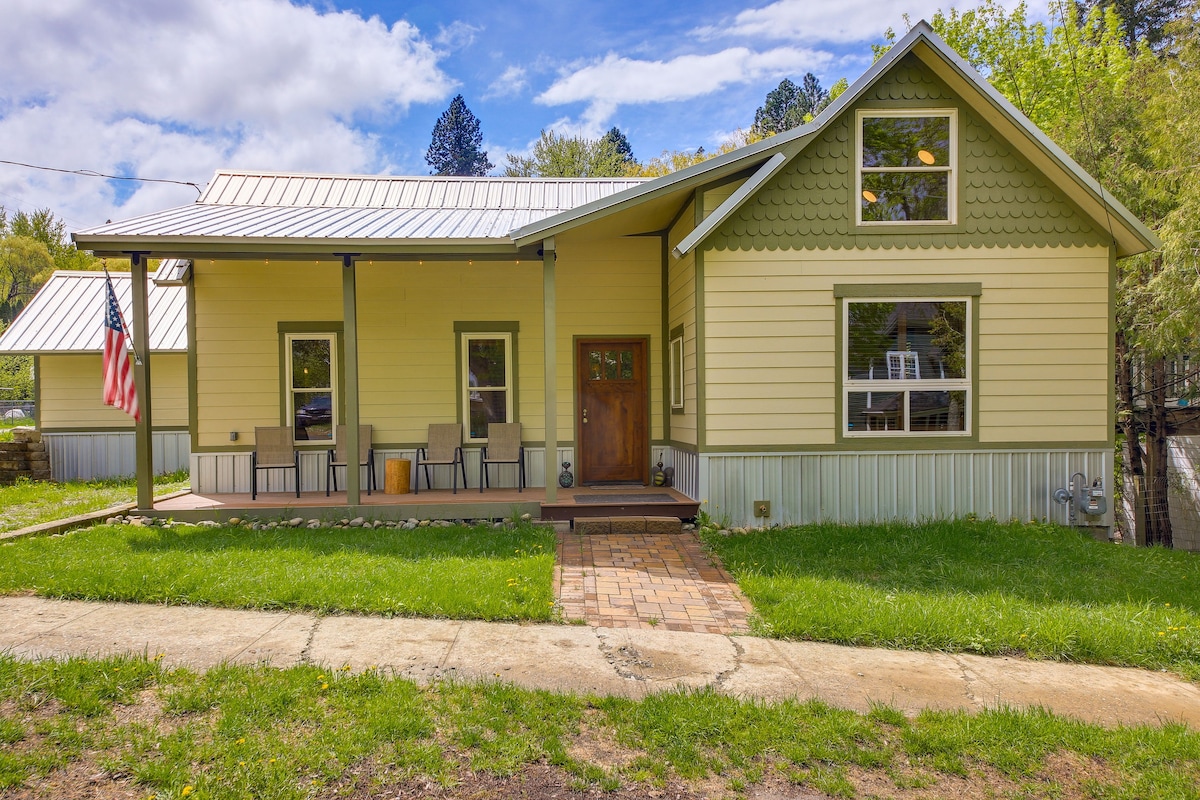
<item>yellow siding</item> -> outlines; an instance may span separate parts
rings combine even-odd
[[[705,252],[706,442],[712,446],[827,445],[835,442],[836,373],[834,284],[980,282],[977,380],[980,442],[1103,442],[1109,438],[1108,401],[1109,349],[1108,320],[1108,252],[1103,248],[1016,248],[1011,249],[776,252]]]
[[[746,179],[742,178],[707,190],[702,194],[702,217],[706,219],[711,214],[730,196],[745,183]],[[683,236],[691,230],[691,216],[685,214],[688,220],[688,230],[684,231]]]
[[[361,422],[373,425],[375,443],[401,445],[424,443],[429,423],[459,420],[456,323],[515,323],[517,414],[526,441],[544,441],[542,260],[519,262],[360,262],[357,266]],[[281,379],[279,323],[341,322],[343,316],[340,263],[201,262],[196,266],[198,446],[228,447],[230,430],[240,431],[242,443],[251,444],[254,425],[280,425]],[[662,437],[661,241],[653,237],[591,240],[561,236],[556,267],[558,306],[559,440],[573,442],[573,336],[645,336],[649,338],[652,437]]]
[[[681,260],[668,255],[668,332],[682,324],[684,328],[684,406],[683,413],[671,413],[671,437],[674,441],[694,445],[698,444],[697,431],[697,403],[698,399],[696,285],[695,251],[691,251]],[[694,229],[694,202],[688,205],[668,234],[668,252]]]
[[[196,304],[197,416],[197,444],[201,447],[228,447],[230,431],[238,431],[244,444],[253,444],[253,427],[279,425],[281,389],[278,322],[332,322],[342,320],[341,263],[329,261],[320,264],[252,261],[208,262],[200,260],[194,266]]]
[[[102,357],[98,354],[77,355],[45,355],[38,358],[39,370],[40,401],[38,409],[39,425],[43,430],[68,429],[101,430],[133,427],[133,419],[123,411],[103,404]],[[186,427],[188,423],[187,363],[185,353],[165,353],[151,355],[152,424],[155,428]]]
[[[574,233],[555,238],[558,254],[556,273],[558,336],[557,348],[559,441],[574,441],[574,338],[580,336],[645,336],[648,340],[650,392],[651,439],[663,438],[664,377],[662,330],[662,243],[658,237],[632,237],[593,239]]]

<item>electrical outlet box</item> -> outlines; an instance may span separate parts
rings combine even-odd
[[[757,518],[767,518],[771,516],[771,504],[769,500],[756,500],[753,504],[753,516]]]

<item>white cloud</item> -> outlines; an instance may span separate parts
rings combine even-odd
[[[366,19],[349,12],[324,13],[280,0],[131,0],[124,2],[8,0],[0,32],[0,139],[6,159],[76,169],[203,181],[219,166],[332,171],[371,169],[380,160],[375,140],[352,127],[356,118],[403,115],[412,104],[441,100],[453,85],[437,64],[441,56],[413,25],[401,21],[389,26],[377,17]],[[140,185],[118,208],[111,184],[0,166],[0,204],[29,208],[49,206],[77,227],[193,200],[194,190],[157,184]]]
[[[946,4],[940,0],[842,0],[836,3],[825,3],[808,0],[779,0],[763,7],[746,9],[721,24],[697,28],[691,33],[703,39],[731,36],[773,40],[800,39],[804,41],[843,44],[879,40],[886,29],[892,27],[900,33],[905,32],[903,16],[906,12],[913,22],[928,16]]]
[[[508,97],[518,95],[528,86],[527,71],[521,67],[513,65],[505,69],[503,73],[490,84],[483,98]]]
[[[476,36],[483,28],[456,20],[449,25],[440,27],[439,32],[435,40],[437,44],[452,50],[462,49],[472,44],[475,40]]]
[[[783,47],[758,53],[745,47],[734,47],[713,54],[680,56],[668,61],[650,61],[629,59],[611,53],[598,62],[589,64],[561,77],[536,98],[536,102],[551,106],[579,102],[589,103],[580,123],[589,131],[603,126],[620,105],[653,103],[686,100],[714,93],[728,86],[820,69],[832,60],[832,54],[803,48]]]

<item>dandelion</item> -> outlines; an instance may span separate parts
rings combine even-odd
[[[181,792],[181,797],[186,797],[190,795],[194,790],[193,786],[189,785],[184,786]]]
[[[272,758],[269,759],[268,763],[273,764],[277,762],[277,758],[272,757]]]
[[[247,763],[243,760],[238,762],[239,766],[243,766],[243,768],[246,764]]]
[[[236,744],[241,745],[241,744],[245,744],[246,740],[244,737],[240,737],[242,738],[237,739]]]
[[[321,690],[326,690],[330,687],[328,683],[323,683],[321,686]]]

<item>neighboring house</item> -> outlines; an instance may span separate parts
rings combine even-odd
[[[104,272],[57,271],[0,337],[0,355],[34,355],[36,420],[50,454],[52,477],[56,480],[97,479],[134,475],[134,421],[122,411],[102,404],[103,313],[105,308]],[[189,468],[186,297],[185,287],[149,285],[154,427],[155,470],[161,472]],[[112,273],[114,288],[126,319],[132,326],[130,273]]]
[[[219,171],[197,203],[76,233],[77,246],[98,252],[193,259],[187,283],[195,360],[190,364],[193,486],[200,491],[247,491],[254,426],[292,424],[300,438],[303,489],[323,489],[323,455],[332,420],[372,424],[376,457],[411,453],[433,422],[466,422],[469,477],[489,420],[520,420],[530,458],[530,481],[552,498],[559,463],[570,460],[579,481],[645,483],[658,456],[675,467],[676,485],[717,517],[765,523],[931,517],[1068,518],[1050,496],[1076,472],[1100,479],[1111,499],[1113,443],[1113,311],[1115,260],[1156,246],[1154,235],[920,23],[812,123],[651,181],[290,175]],[[1088,522],[1111,525],[1111,511]]]

